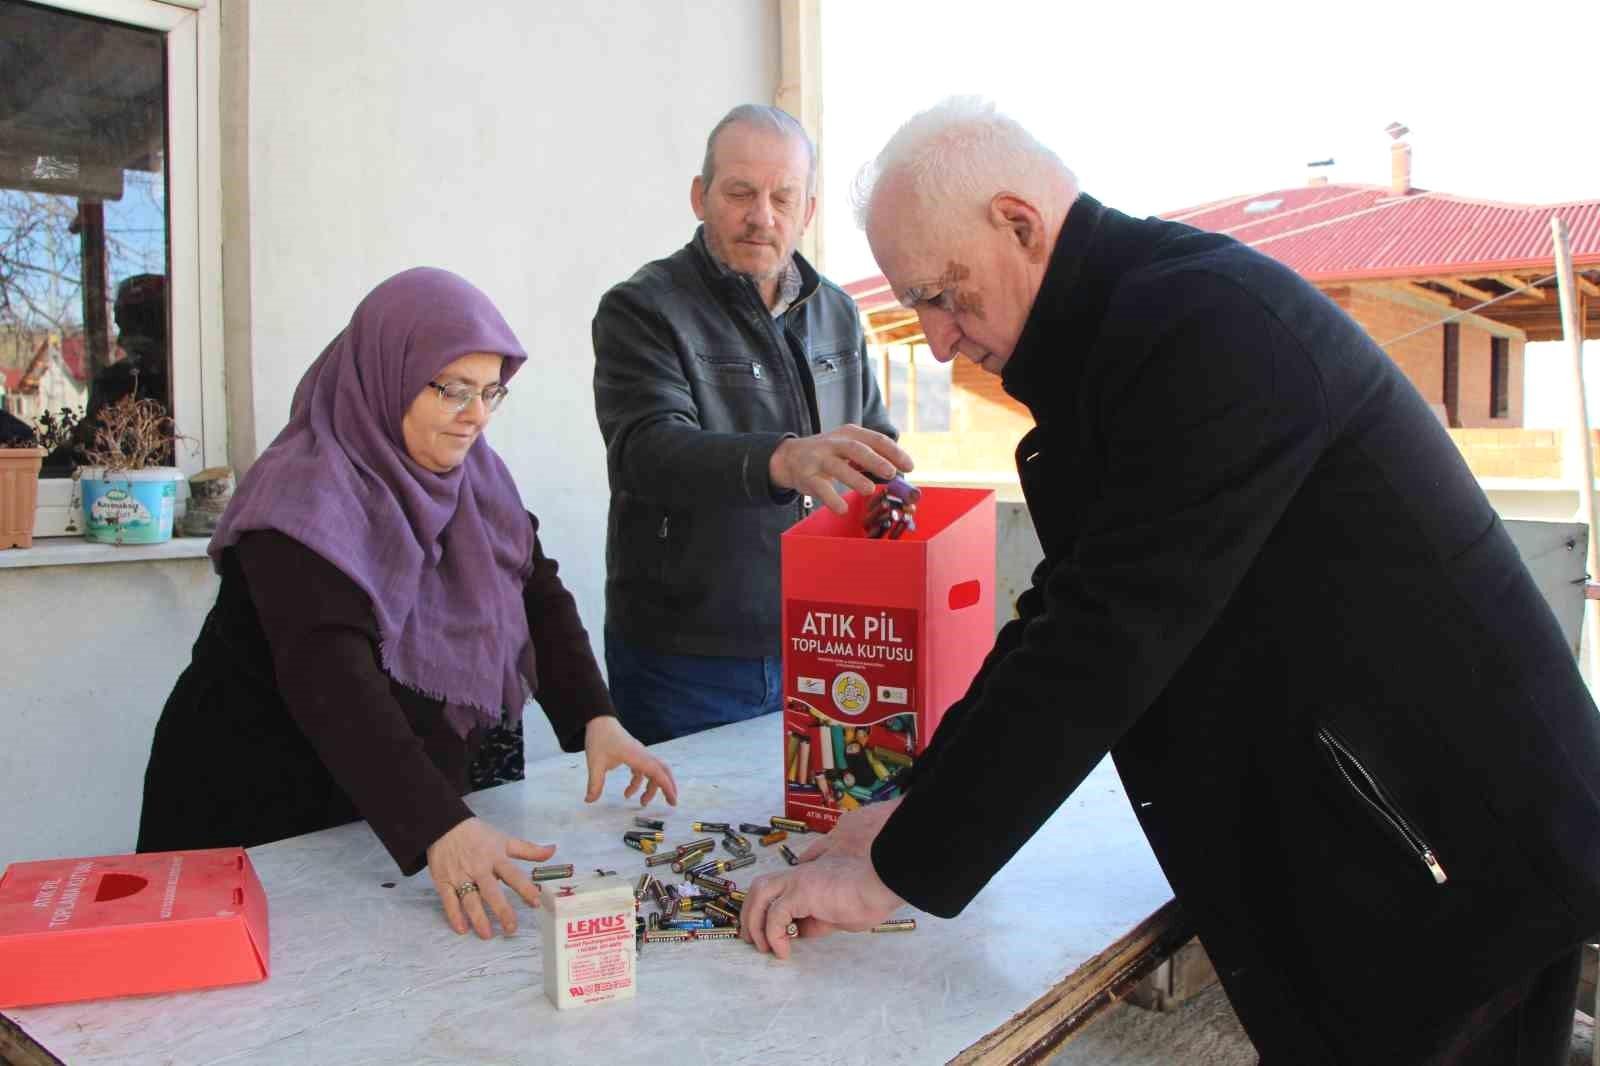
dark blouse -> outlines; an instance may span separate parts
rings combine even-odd
[[[220,593],[157,725],[146,778],[138,846],[139,851],[254,845],[365,818],[405,875],[424,867],[428,845],[472,813],[460,797],[468,789],[468,771],[485,729],[459,738],[444,719],[442,703],[396,683],[382,671],[378,654],[379,637],[368,597],[341,570],[281,532],[250,532],[223,554]],[[615,712],[572,596],[559,579],[557,562],[545,556],[536,536],[533,569],[523,594],[537,661],[536,696],[564,751],[581,751],[588,720]]]

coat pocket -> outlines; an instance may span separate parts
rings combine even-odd
[[[1316,730],[1316,738],[1336,771],[1358,803],[1375,818],[1388,836],[1400,843],[1439,886],[1446,883],[1447,875],[1433,848],[1377,777],[1349,747],[1325,725]]]

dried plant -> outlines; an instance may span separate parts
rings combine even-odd
[[[86,464],[104,468],[106,474],[165,465],[177,441],[190,439],[176,432],[174,422],[160,402],[131,394],[102,408],[97,415],[93,445],[83,451]]]

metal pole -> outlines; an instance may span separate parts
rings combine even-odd
[[[1588,529],[1586,566],[1590,581],[1600,579],[1600,546],[1597,541],[1594,517],[1594,478],[1593,445],[1586,397],[1583,361],[1583,323],[1578,313],[1578,301],[1566,223],[1558,216],[1552,216],[1551,224],[1563,333],[1571,353],[1573,409],[1573,432],[1577,434],[1578,453],[1575,473],[1579,476],[1577,519]],[[1590,685],[1600,685],[1600,611],[1586,598],[1581,653]]]

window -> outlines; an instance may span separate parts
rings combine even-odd
[[[220,347],[220,182],[217,165],[215,47],[207,49],[210,67],[202,67],[199,40],[216,41],[216,11],[147,0],[72,0],[71,5],[0,0],[0,368],[6,409],[26,419],[62,407],[95,409],[130,392],[162,401],[194,448],[180,448],[174,462],[188,472],[226,461]],[[46,459],[36,536],[65,532],[72,454],[65,448]],[[200,83],[210,86],[213,98],[201,106]]]
[[[1507,418],[1510,412],[1510,362],[1509,339],[1502,337],[1491,337],[1490,418]]]
[[[1449,426],[1453,428],[1460,427],[1459,406],[1459,325],[1455,323],[1446,323],[1443,328],[1443,363],[1442,402],[1446,409]]]

